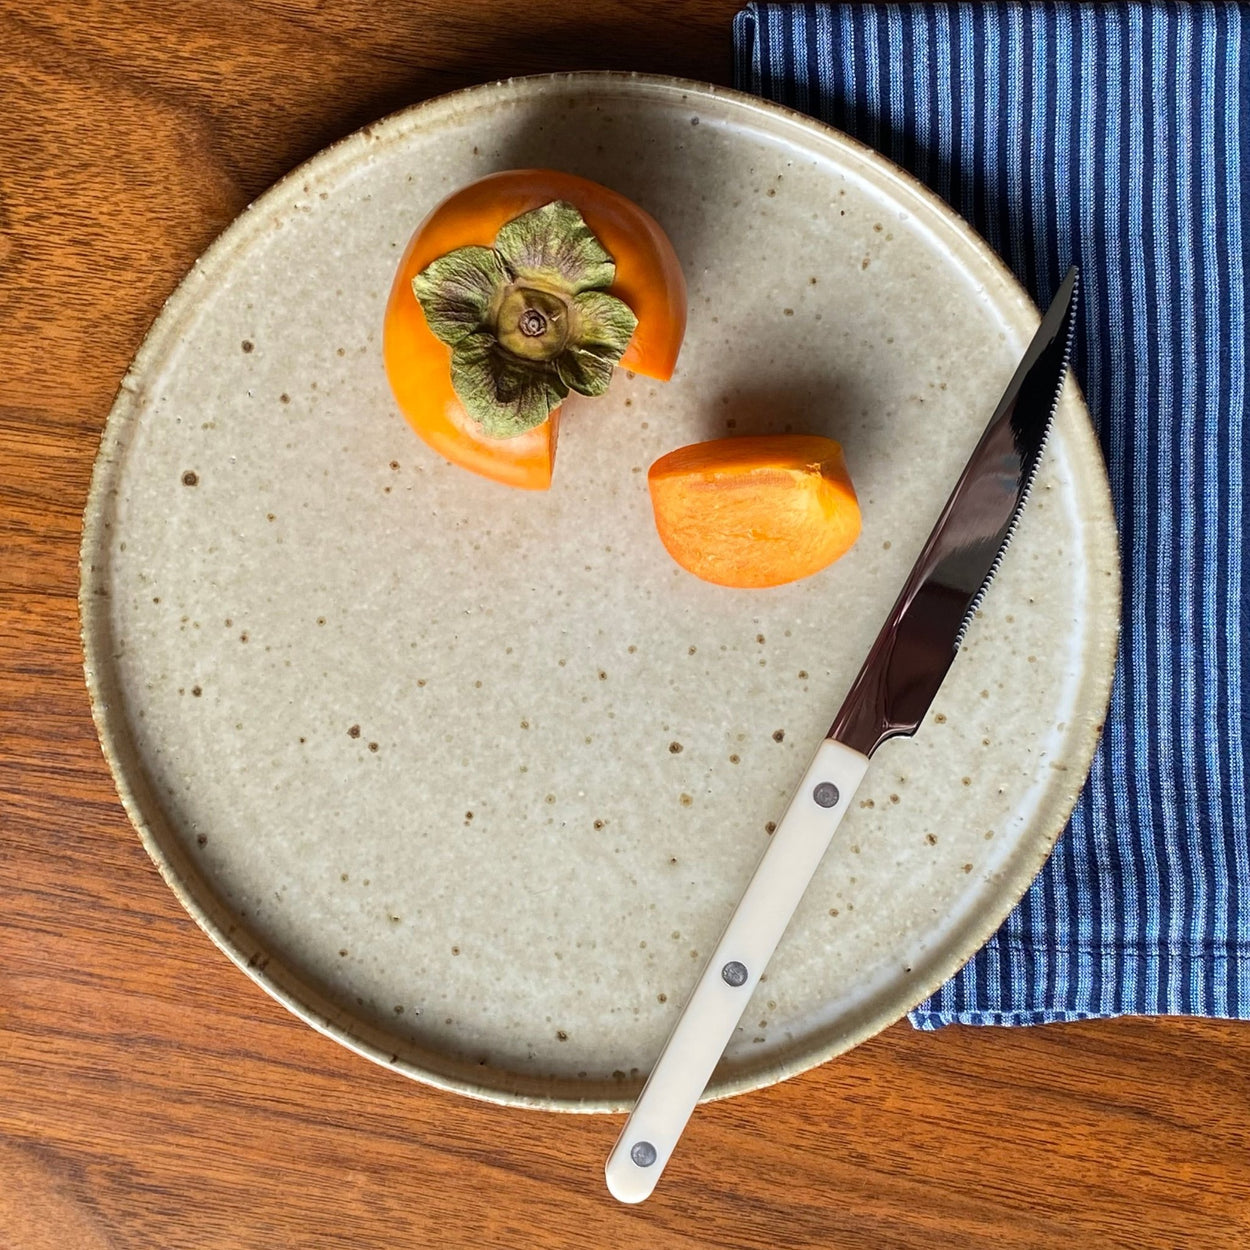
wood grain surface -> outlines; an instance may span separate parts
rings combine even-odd
[[[775,1088],[701,1109],[653,1201],[638,1209],[618,1207],[603,1190],[601,1167],[621,1119],[515,1112],[430,1090],[369,1064],[300,1024],[227,962],[179,908],[130,829],[97,746],[81,673],[76,597],[81,516],[98,439],[121,376],[161,304],[205,245],[266,185],[329,142],[398,107],[456,87],[507,75],[574,68],[633,68],[728,82],[733,0],[591,0],[547,6],[478,0],[336,3],[331,0],[80,0],[33,5],[0,2],[0,1245],[4,1250],[355,1247],[660,1247],[1243,1247],[1250,1243],[1250,1024],[1128,1020],[1018,1031],[954,1029],[923,1036],[901,1023],[837,1062]]]

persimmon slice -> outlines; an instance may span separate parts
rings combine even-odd
[[[853,546],[861,531],[861,513],[840,443],[818,435],[784,434],[721,439],[685,446],[664,455],[649,468],[648,480],[657,530],[665,548],[679,565],[704,581],[744,589],[774,587],[812,575],[841,557]]]

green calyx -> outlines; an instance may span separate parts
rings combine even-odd
[[[638,319],[626,303],[605,292],[615,278],[615,263],[572,204],[558,200],[519,216],[501,227],[492,247],[468,246],[439,257],[413,279],[413,289],[432,332],[451,349],[451,383],[466,410],[491,438],[510,438],[543,423],[571,391],[590,396],[603,395],[634,331]]]

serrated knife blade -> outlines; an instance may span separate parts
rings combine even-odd
[[[867,771],[872,753],[888,738],[916,733],[953,661],[969,625],[1007,549],[1038,469],[1067,370],[1073,340],[1079,278],[1075,267],[1068,272],[961,475],[829,730],[792,798],[720,940],[694,988],[605,1164],[608,1190],[622,1202],[637,1203],[650,1196],[783,933]]]

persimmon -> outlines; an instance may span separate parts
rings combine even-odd
[[[618,192],[580,177],[558,171],[530,169],[496,173],[458,190],[437,205],[415,231],[396,271],[385,314],[383,341],[386,375],[402,413],[424,441],[454,464],[513,486],[541,490],[551,485],[561,405],[568,393],[602,394],[616,365],[662,380],[671,378],[686,329],[686,287],[679,261],[664,231],[648,213]]]
[[[681,447],[663,456],[650,467],[648,479],[656,526],[663,545],[678,564],[702,580],[729,587],[760,588],[777,586],[815,574],[849,551],[861,532],[861,513],[840,443],[824,437],[801,433],[720,439]]]

